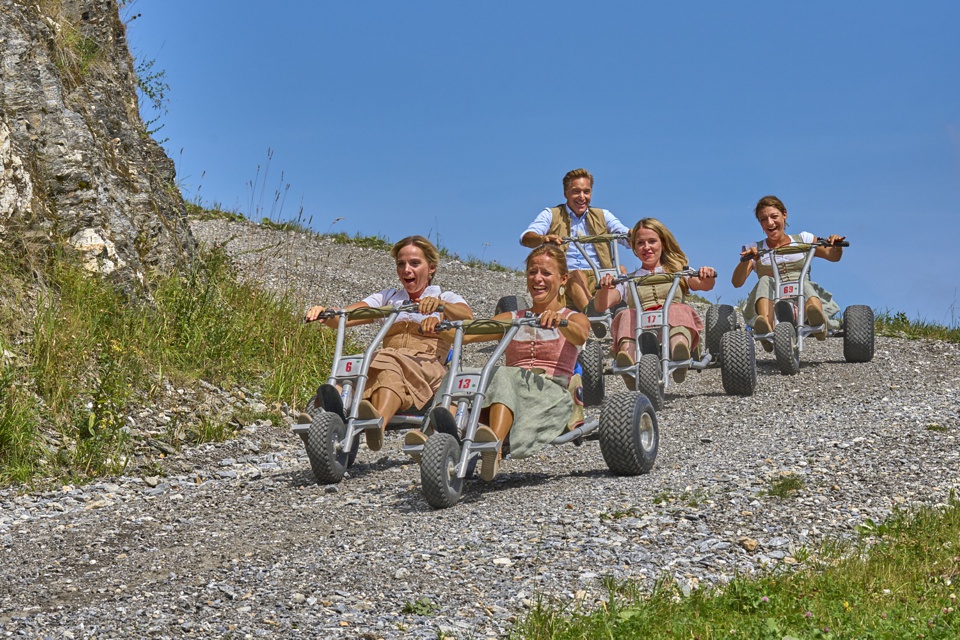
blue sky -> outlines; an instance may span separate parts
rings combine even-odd
[[[960,323],[960,284],[955,276],[955,241],[960,224],[960,2],[596,2],[286,2],[141,0],[123,12],[140,14],[127,29],[133,53],[166,71],[170,101],[157,136],[175,161],[184,195],[258,217],[301,218],[317,229],[399,238],[414,233],[428,235],[452,251],[519,267],[526,254],[517,237],[542,208],[562,202],[561,178],[570,168],[587,167],[596,177],[593,205],[609,209],[629,226],[643,216],[656,216],[672,229],[694,266],[711,265],[721,273],[712,297],[732,304],[749,293],[728,284],[741,245],[763,237],[751,210],[760,196],[776,194],[786,203],[793,232],[847,235],[851,245],[840,263],[817,262],[813,278],[834,293],[841,307],[861,303],[945,324]],[[272,201],[278,192],[286,194],[282,209]],[[265,189],[260,185],[272,149]]]

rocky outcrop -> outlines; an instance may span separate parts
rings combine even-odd
[[[41,231],[51,241],[83,252],[86,268],[103,273],[135,290],[151,269],[166,270],[191,257],[196,246],[188,227],[183,202],[176,184],[174,164],[147,132],[138,112],[135,70],[116,0],[0,0],[0,235],[0,242],[8,251],[11,229]]]

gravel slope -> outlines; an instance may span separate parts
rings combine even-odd
[[[361,449],[357,464],[340,486],[316,486],[300,441],[284,426],[248,424],[234,441],[191,449],[168,460],[165,477],[122,477],[41,494],[0,492],[0,630],[14,637],[214,637],[373,638],[500,637],[539,595],[592,604],[604,594],[603,576],[651,580],[669,574],[684,590],[784,563],[795,564],[795,550],[827,538],[850,535],[865,519],[882,520],[896,507],[943,502],[960,481],[957,435],[960,424],[960,348],[949,343],[878,338],[876,358],[868,364],[844,364],[841,341],[807,342],[799,376],[781,377],[770,355],[760,353],[758,393],[752,398],[724,396],[717,369],[691,375],[669,395],[660,417],[660,455],[652,474],[635,478],[615,478],[607,472],[596,442],[553,448],[530,460],[508,461],[494,483],[470,482],[460,505],[444,511],[431,511],[420,493],[418,468],[399,452],[401,435],[390,432],[381,453]],[[392,261],[382,253],[233,223],[207,222],[192,225],[199,241],[225,243],[249,277],[284,290],[294,285],[303,302],[348,303],[393,281]],[[443,262],[438,281],[474,302],[478,314],[489,314],[498,295],[523,293],[523,278]],[[788,499],[765,495],[773,480],[789,474],[801,477],[804,488]],[[623,384],[608,378],[608,394]]]

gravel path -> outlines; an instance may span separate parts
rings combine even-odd
[[[660,419],[660,454],[652,474],[634,478],[612,477],[606,470],[597,443],[553,448],[527,461],[508,460],[494,483],[470,482],[459,506],[443,511],[430,510],[421,495],[418,468],[399,452],[401,436],[392,431],[378,454],[361,447],[358,463],[339,486],[315,485],[302,445],[285,425],[247,424],[234,441],[190,449],[167,459],[165,476],[122,477],[41,494],[0,491],[0,631],[11,637],[127,637],[482,638],[503,636],[539,595],[593,604],[604,595],[603,576],[651,581],[668,574],[685,590],[776,565],[797,563],[798,550],[828,538],[848,536],[867,519],[882,520],[897,506],[941,503],[960,482],[957,435],[960,424],[960,347],[949,343],[878,338],[876,357],[868,364],[844,364],[841,341],[807,342],[799,376],[781,377],[770,355],[760,353],[758,391],[751,399],[724,396],[717,369],[691,375],[669,395]],[[235,223],[193,223],[199,241],[224,243],[248,276],[281,290],[295,284],[304,302],[347,303],[393,280],[391,260],[382,253]],[[463,294],[481,314],[489,313],[498,295],[523,292],[523,278],[443,262],[439,283]],[[789,474],[802,479],[802,489],[787,499],[766,495],[774,481]],[[608,378],[608,393],[623,386]]]

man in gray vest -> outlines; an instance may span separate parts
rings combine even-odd
[[[523,233],[520,240],[523,246],[534,248],[545,243],[563,244],[562,238],[583,235],[598,235],[606,233],[629,233],[629,229],[625,226],[608,210],[590,207],[594,178],[585,168],[569,171],[563,178],[563,186],[566,202],[543,210]],[[569,271],[566,294],[571,306],[583,311],[593,296],[596,282],[592,269],[581,253],[571,243],[567,252],[567,264]],[[584,248],[601,267],[608,269],[613,267],[610,248],[603,244],[583,244]]]

